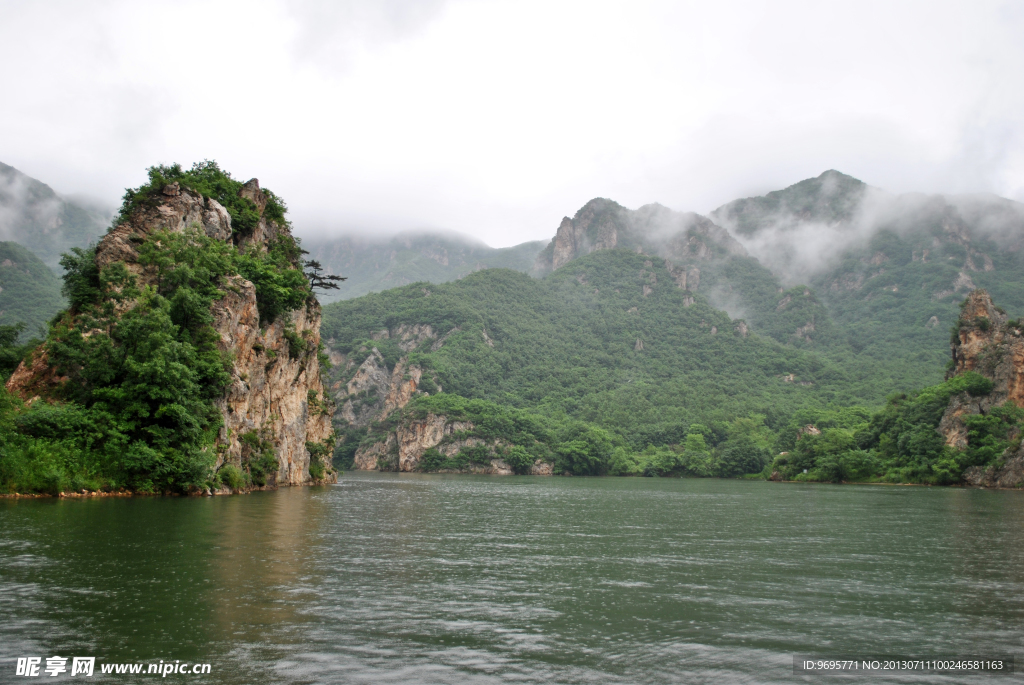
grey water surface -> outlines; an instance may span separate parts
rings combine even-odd
[[[297,488],[232,497],[0,501],[0,682],[33,682],[14,675],[17,656],[96,656],[94,677],[40,676],[36,682],[390,683],[566,683],[1013,682],[1021,676],[795,676],[793,654],[943,656],[1024,655],[1024,493],[917,487],[800,485],[734,480],[443,476],[347,473],[336,486]],[[211,663],[211,675],[102,675],[101,663]]]

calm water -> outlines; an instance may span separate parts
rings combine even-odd
[[[0,519],[0,681],[34,681],[14,677],[15,656],[96,655],[98,663],[171,660],[212,663],[212,676],[169,675],[164,682],[271,683],[636,683],[859,682],[864,678],[794,677],[792,653],[969,655],[990,652],[1024,656],[1024,493],[931,488],[797,485],[715,480],[595,479],[346,474],[338,486],[288,489],[239,497],[1,501]],[[1012,682],[1015,677],[973,676],[956,682]],[[105,682],[155,682],[156,676],[121,676]],[[898,682],[954,682],[934,676]]]

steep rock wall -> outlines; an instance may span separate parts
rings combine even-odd
[[[968,444],[968,431],[963,417],[986,413],[1008,402],[1024,408],[1024,331],[1018,321],[1009,321],[1005,313],[996,308],[985,290],[976,290],[970,293],[962,309],[957,332],[951,343],[953,365],[946,378],[970,371],[976,372],[992,381],[994,386],[989,394],[977,397],[964,393],[952,398],[943,415],[939,428],[948,445],[956,449],[964,449]],[[964,471],[964,483],[975,486],[1012,488],[1024,486],[1024,443],[1019,443],[1012,447],[995,463],[986,468],[975,466]]]
[[[424,373],[418,365],[408,363],[408,356],[401,357],[390,371],[380,351],[375,346],[351,355],[336,354],[331,358],[335,368],[331,375],[330,392],[338,407],[334,418],[340,428],[368,427],[373,422],[383,420],[395,411],[403,408],[419,393],[423,392],[420,388]],[[394,339],[402,352],[409,352],[430,341],[432,351],[440,349],[451,335],[460,331],[456,328],[439,337],[430,325],[411,325],[403,324],[390,329],[383,329],[373,334],[373,340]],[[437,391],[444,389],[437,385]]]
[[[216,441],[218,469],[223,463],[241,464],[243,451],[242,436],[252,431],[272,444],[279,466],[276,476],[268,479],[268,485],[308,483],[310,456],[305,443],[327,441],[333,433],[329,412],[323,411],[319,402],[310,405],[309,398],[325,396],[317,352],[320,340],[320,306],[312,299],[306,306],[278,317],[273,323],[261,329],[254,284],[239,276],[232,276],[223,289],[225,295],[211,306],[215,329],[220,336],[219,348],[232,357],[231,382],[224,396],[216,402],[224,422]],[[154,284],[156,272],[139,264],[138,246],[153,233],[162,230],[181,232],[190,227],[199,226],[208,237],[242,246],[262,246],[281,235],[289,235],[289,229],[263,217],[267,199],[254,178],[239,193],[253,201],[262,214],[254,230],[245,235],[233,234],[230,215],[222,205],[173,183],[165,187],[159,203],[136,210],[129,221],[114,228],[97,246],[96,261],[100,268],[122,261],[141,286]],[[45,347],[34,356],[29,366],[22,364],[7,382],[7,389],[29,401],[63,382],[48,365]],[[285,331],[291,327],[306,343],[304,351],[295,358],[291,357]],[[135,306],[130,301],[122,307]]]
[[[939,429],[951,447],[962,449],[967,446],[967,430],[961,417],[971,414],[985,414],[991,409],[1009,401],[1024,408],[1024,332],[1017,322],[1010,322],[1005,314],[996,308],[985,290],[974,290],[968,297],[962,309],[958,330],[951,344],[953,366],[946,377],[950,377],[969,371],[974,371],[993,381],[993,390],[988,394],[977,398],[965,393],[952,398],[940,422]]]

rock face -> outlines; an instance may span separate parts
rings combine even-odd
[[[500,440],[485,440],[469,435],[475,427],[472,422],[455,420],[443,415],[429,413],[421,418],[404,418],[394,430],[389,430],[375,442],[357,450],[354,459],[354,468],[360,470],[377,470],[409,472],[419,470],[423,456],[430,448],[447,458],[455,457],[465,449],[484,447],[488,458],[483,462],[478,458],[456,470],[440,469],[441,473],[471,473],[493,475],[513,475],[513,469],[501,458],[508,445]],[[530,469],[530,475],[553,475],[553,465],[537,459]]]
[[[1005,455],[1001,465],[994,465],[985,469],[977,466],[967,469],[964,474],[964,480],[966,484],[974,486],[985,487],[1012,488],[1024,488],[1024,442],[1017,449]]]
[[[1024,339],[1021,325],[1017,322],[1009,322],[1007,315],[996,308],[985,290],[974,290],[968,297],[961,314],[959,332],[951,347],[955,367],[949,372],[950,377],[966,371],[975,371],[993,380],[994,388],[990,395],[992,407],[1010,401],[1019,406],[1024,406]]]
[[[394,431],[388,432],[385,439],[357,451],[354,460],[355,468],[362,470],[376,470],[382,467],[387,470],[408,471],[416,470],[425,451],[440,444],[443,439],[456,433],[471,430],[474,426],[470,422],[450,421],[447,417],[429,414],[425,418],[403,422]],[[450,441],[439,451],[446,456],[454,456],[462,447],[479,445],[482,441],[471,438],[467,440],[458,440]]]
[[[1009,322],[1007,316],[995,307],[986,291],[974,290],[968,297],[962,309],[957,335],[951,344],[953,367],[946,377],[950,377],[969,371],[974,371],[993,381],[993,389],[989,394],[978,397],[963,393],[952,399],[941,420],[939,428],[949,446],[959,449],[967,447],[967,430],[961,417],[970,414],[983,414],[1008,401],[1024,408],[1024,336],[1018,322]]]
[[[162,202],[154,207],[144,207],[134,214],[130,222],[117,226],[101,240],[97,248],[96,258],[97,266],[101,269],[115,262],[124,262],[127,268],[144,282],[148,281],[142,267],[137,262],[139,256],[136,247],[143,239],[160,230],[183,232],[187,227],[200,226],[209,237],[228,242],[232,238],[231,219],[226,209],[212,198],[206,199],[196,193],[181,188],[175,183],[164,188]]]
[[[958,331],[951,344],[953,366],[946,378],[972,370],[991,380],[994,386],[989,394],[977,397],[964,393],[952,398],[941,419],[939,429],[949,446],[960,450],[968,446],[968,432],[963,420],[965,416],[985,413],[1008,402],[1024,408],[1024,331],[1017,321],[1008,321],[1008,317],[994,306],[986,290],[974,290],[968,297],[962,308]],[[1024,487],[1024,443],[1006,452],[999,461],[987,468],[971,467],[964,474],[964,482],[970,485],[990,487]]]
[[[254,285],[240,276],[232,276],[223,289],[225,294],[210,307],[221,350],[232,356],[231,382],[224,396],[216,402],[224,421],[216,441],[218,469],[223,463],[241,464],[243,453],[242,435],[252,432],[273,445],[279,466],[275,479],[270,477],[268,484],[302,484],[310,481],[308,442],[323,443],[333,434],[329,412],[322,409],[319,399],[325,396],[317,352],[320,339],[320,306],[312,299],[306,306],[278,317],[273,323],[261,329]],[[197,225],[211,238],[240,245],[264,246],[266,242],[289,233],[289,228],[261,218],[250,235],[233,234],[230,216],[222,204],[174,184],[164,187],[160,203],[138,210],[128,222],[115,228],[97,245],[96,258],[99,268],[122,261],[142,286],[154,283],[155,273],[139,264],[137,247],[148,235],[161,230],[180,232]],[[29,400],[42,388],[59,382],[45,362],[45,348],[28,367],[21,365],[6,384],[9,390]],[[245,185],[240,194],[253,200],[262,214],[267,199],[254,178]],[[293,358],[285,332],[291,329],[306,342],[305,350]]]
[[[325,442],[333,432],[329,412],[319,410],[309,402],[310,395],[320,399],[324,393],[316,351],[319,341],[320,309],[316,304],[291,312],[261,331],[253,284],[237,276],[232,280],[237,292],[231,290],[213,306],[216,329],[221,336],[221,347],[233,355],[232,381],[225,397],[217,402],[225,422],[216,441],[225,448],[218,460],[218,468],[223,462],[240,464],[243,452],[242,435],[255,431],[273,444],[279,465],[276,483],[281,484],[301,484],[309,481],[310,456],[305,442]],[[295,359],[289,355],[289,343],[284,334],[289,323],[307,343],[307,350]]]
[[[337,354],[331,359],[336,369],[332,374],[330,391],[339,408],[334,418],[341,427],[363,427],[384,419],[396,410],[404,408],[416,394],[422,392],[419,387],[423,378],[423,370],[417,365],[408,363],[408,356],[401,357],[390,372],[382,355],[376,346],[351,356]],[[459,330],[455,329],[439,337],[429,325],[408,325],[402,324],[393,330],[383,329],[373,335],[374,340],[396,339],[401,352],[408,352],[427,342],[432,342],[431,349],[438,350],[450,336]]]
[[[502,458],[509,445],[500,440],[484,440],[471,434],[475,427],[473,423],[433,413],[421,417],[399,416],[395,425],[393,415],[405,408],[414,397],[428,393],[423,388],[428,386],[431,393],[443,390],[435,377],[409,361],[408,355],[401,356],[390,371],[384,356],[377,347],[364,348],[352,355],[335,354],[331,359],[334,365],[330,392],[338,408],[334,416],[335,426],[348,435],[345,439],[362,439],[368,432],[377,439],[356,449],[352,467],[358,470],[377,470],[406,472],[422,470],[421,461],[427,450],[434,449],[444,458],[455,458],[464,450],[473,450],[473,460],[460,459],[458,469],[441,468],[439,472],[513,475],[513,468]],[[399,352],[408,353],[416,349],[438,351],[455,335],[473,336],[490,346],[496,345],[484,329],[462,331],[456,327],[441,335],[430,326],[422,324],[403,324],[389,329],[378,330],[370,336],[372,340],[397,344]],[[532,475],[552,475],[552,464],[538,460],[529,468]],[[390,421],[382,427],[381,422],[390,417]],[[480,447],[485,450],[486,458],[481,456]]]

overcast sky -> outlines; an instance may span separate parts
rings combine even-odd
[[[501,246],[552,236],[560,220],[594,196],[610,197],[632,208],[650,202],[706,213],[728,200],[780,188],[833,167],[891,191],[990,192],[1024,201],[1024,2],[867,2],[615,2],[380,0],[374,2],[249,0],[188,2],[0,0],[0,93],[0,159],[66,193],[84,193],[115,203],[126,186],[139,185],[151,164],[215,159],[240,179],[255,176],[287,200],[298,234],[447,228]]]

